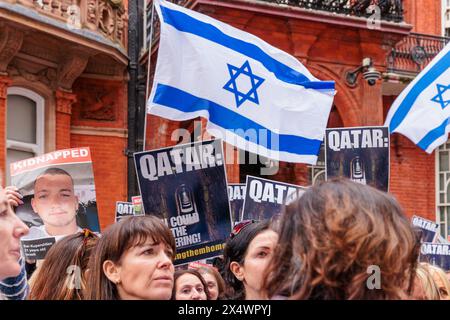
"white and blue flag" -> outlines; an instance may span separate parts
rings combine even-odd
[[[406,136],[419,147],[428,153],[432,153],[434,149],[447,141],[450,127],[450,42],[444,48],[427,66],[401,93],[394,102],[391,107],[386,118],[385,125],[389,127],[391,133],[397,132]]]
[[[333,81],[319,81],[294,57],[270,45],[257,37],[204,15],[164,1],[156,0],[155,4],[161,23],[160,41],[157,64],[151,93],[147,104],[148,112],[165,118],[179,121],[201,117],[208,119],[207,132],[239,148],[277,160],[315,164],[324,135],[335,92]]]

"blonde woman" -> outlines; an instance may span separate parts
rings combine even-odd
[[[450,300],[450,280],[448,279],[446,274],[444,270],[438,267],[433,265],[429,265],[429,269],[436,284],[438,288],[441,301],[442,300]]]
[[[440,300],[439,288],[432,274],[431,265],[427,263],[422,262],[418,264],[416,271],[416,278],[414,292],[412,296],[414,299],[423,300]]]

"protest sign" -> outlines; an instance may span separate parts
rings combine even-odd
[[[439,228],[439,224],[433,221],[423,218],[419,216],[413,215],[412,220],[412,225],[417,228],[421,231],[421,242],[436,242]]]
[[[450,271],[450,244],[438,243],[429,243],[425,242],[421,244],[420,259],[421,262],[427,262],[434,265],[439,267],[446,271]]]
[[[134,216],[134,208],[133,203],[129,202],[126,202],[116,201],[116,210],[115,221],[118,222],[122,219],[129,216]]]
[[[12,185],[18,187],[19,191],[23,196],[23,204],[16,207],[16,213],[30,228],[29,234],[23,237],[22,241],[54,237],[56,241],[65,236],[80,231],[85,227],[95,232],[100,232],[97,210],[95,188],[91,157],[89,147],[60,150],[32,158],[12,163],[10,167]],[[39,243],[50,243],[46,241],[37,241],[33,243],[27,242],[28,248],[37,247]],[[40,258],[45,254],[44,248],[48,249],[49,245],[39,245]],[[31,249],[23,252],[31,252]]]
[[[389,179],[389,162],[390,142],[388,127],[351,127],[349,128],[338,128],[326,129],[325,144],[326,180],[335,177],[345,177],[357,182],[370,185],[382,191],[388,191]]]
[[[228,193],[229,197],[231,214],[232,218],[233,225],[234,225],[240,221],[242,216],[243,207],[245,194],[245,184],[229,184],[228,187]]]
[[[301,196],[306,189],[305,187],[276,181],[252,176],[247,176],[246,183],[246,190],[241,220],[247,220],[251,219],[260,220],[275,218],[281,214],[285,205],[287,205]]]
[[[131,198],[134,210],[134,215],[136,216],[145,215],[142,204],[142,200],[141,196],[135,196],[131,197]]]
[[[22,251],[28,260],[40,260],[44,259],[47,252],[50,248],[56,241],[55,237],[48,237],[46,238],[42,238],[31,240],[22,240],[21,243]]]
[[[185,144],[154,150],[135,153],[134,158],[141,196],[145,213],[154,215],[164,220],[171,230],[176,240],[177,252],[175,260],[176,265],[186,264],[193,261],[210,258],[221,255],[225,240],[229,236],[231,229],[231,220],[227,189],[227,184],[221,140],[212,140]]]

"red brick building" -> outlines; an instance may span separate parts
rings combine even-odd
[[[375,14],[366,12],[365,1],[347,0],[325,4],[321,1],[232,0],[228,1],[199,0],[195,1],[176,1],[180,4],[203,13],[260,37],[269,43],[295,56],[320,80],[335,80],[337,92],[327,127],[382,125],[392,101],[430,60],[441,50],[448,39],[441,38],[442,30],[441,16],[442,12],[441,2],[434,0],[415,1],[411,0],[391,1],[387,7],[379,7]],[[403,136],[395,134],[391,136],[391,151],[390,190],[399,200],[409,215],[417,214],[440,222],[442,235],[447,236],[450,230],[450,188],[447,199],[447,185],[450,180],[449,155],[445,148],[438,152],[428,155]],[[193,121],[173,122],[148,115],[146,148],[155,148],[176,144],[171,137],[173,130],[181,127],[193,132],[194,126]],[[317,166],[313,167],[301,164],[280,163],[280,169],[274,179],[306,186],[323,177],[323,162],[319,161]],[[360,66],[363,58],[371,58],[376,69],[382,73],[382,79],[371,87],[360,75],[354,84],[347,83],[346,74]],[[255,174],[255,166],[235,163],[227,166],[229,182],[244,182],[245,174]],[[156,40],[152,48],[152,66],[156,63],[157,41]],[[148,57],[144,54],[141,63],[145,66]],[[234,156],[239,157],[236,150]]]
[[[7,175],[8,164],[12,161],[63,148],[90,146],[93,155],[100,220],[103,227],[113,222],[115,201],[128,199],[137,193],[131,152],[142,149],[144,117],[147,46],[139,47],[149,35],[149,24],[144,22],[146,0],[0,0],[0,169]],[[319,79],[336,81],[337,94],[328,127],[381,125],[394,98],[443,46],[441,15],[441,2],[434,0],[415,0],[391,1],[392,5],[402,3],[403,11],[396,7],[381,8],[379,26],[372,28],[371,14],[365,14],[365,7],[355,7],[357,0],[334,1],[332,6],[309,0],[185,0],[177,2],[254,34],[297,57]],[[450,194],[447,190],[450,173],[449,155],[446,148],[428,155],[402,136],[392,135],[390,191],[400,200],[409,215],[418,214],[441,222],[444,236],[450,225]],[[172,130],[182,127],[193,133],[194,121],[172,122],[157,117],[147,116],[146,149],[176,144],[171,139]],[[316,167],[282,162],[275,179],[307,186],[324,175],[320,160]],[[359,75],[354,85],[347,84],[346,73],[357,68],[365,57],[370,57],[384,78],[371,87]],[[230,182],[243,181],[246,174],[256,174],[261,166],[236,163],[226,166]],[[152,46],[152,66],[156,59],[157,45]],[[243,159],[235,149],[229,156]]]
[[[127,155],[123,152],[127,149],[128,61],[127,47],[128,31],[127,0],[1,0],[0,8],[0,170],[7,173],[10,162],[30,157],[59,149],[83,146],[89,146],[93,157],[99,212],[102,228],[114,221],[115,201],[127,199]]]

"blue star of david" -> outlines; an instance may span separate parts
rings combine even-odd
[[[247,61],[239,68],[232,65],[228,64],[228,68],[231,79],[226,83],[223,89],[229,91],[235,95],[236,104],[238,108],[247,100],[259,105],[259,101],[257,91],[258,87],[266,80],[253,74],[248,61]],[[244,75],[250,78],[251,86],[250,90],[246,93],[241,92],[237,87],[236,80],[240,75]]]
[[[450,85],[446,86],[445,85],[437,84],[437,86],[438,94],[430,100],[432,101],[440,104],[442,108],[443,109],[444,109],[450,104],[450,100],[444,100],[443,95],[447,90],[450,90]]]

